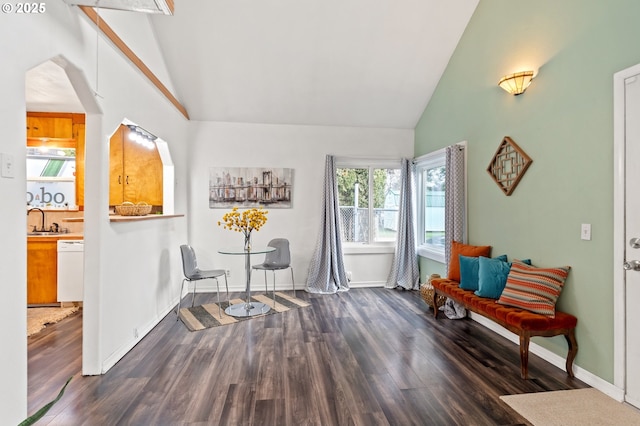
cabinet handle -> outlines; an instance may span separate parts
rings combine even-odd
[[[126,184],[128,185],[129,184],[128,179],[129,181],[129,177],[127,174],[126,179]]]
[[[119,174],[118,179],[118,184],[122,184],[121,174],[120,176]]]

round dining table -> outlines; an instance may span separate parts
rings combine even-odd
[[[271,309],[269,305],[259,302],[251,301],[250,281],[251,273],[251,255],[264,254],[275,251],[275,247],[266,246],[262,247],[252,247],[248,250],[240,246],[238,247],[224,248],[217,251],[221,254],[226,255],[240,255],[245,257],[246,298],[243,303],[230,304],[225,310],[225,314],[237,317],[247,317],[265,314]]]

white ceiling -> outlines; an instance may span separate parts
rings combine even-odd
[[[83,113],[84,109],[75,92],[63,68],[52,61],[48,61],[28,71],[25,77],[27,111],[50,112],[72,112]]]
[[[414,128],[430,98],[479,0],[232,0],[178,0],[173,16],[149,15],[167,66],[176,97],[186,108],[192,120],[401,128]],[[28,110],[32,110],[31,85],[28,80]]]

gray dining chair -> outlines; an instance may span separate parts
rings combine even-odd
[[[265,292],[268,293],[267,282],[267,271],[272,271],[273,275],[273,292],[274,308],[275,306],[275,271],[279,270],[290,269],[291,273],[294,296],[296,295],[294,275],[293,269],[291,265],[291,259],[289,241],[284,238],[276,238],[269,241],[268,246],[276,248],[276,250],[268,253],[265,255],[265,259],[263,263],[252,266],[252,270],[263,270],[265,279]]]
[[[224,276],[228,302],[229,296],[228,284],[225,270],[221,269],[207,270],[203,270],[199,269],[194,249],[189,245],[180,245],[184,276],[181,287],[179,303],[176,310],[177,319],[179,318],[179,314],[184,286],[185,282],[193,282],[192,308],[194,304],[197,282],[206,279],[215,279],[217,290],[217,296],[219,312],[219,317],[222,318],[221,311],[220,292],[219,288],[218,277]]]

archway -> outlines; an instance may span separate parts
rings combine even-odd
[[[99,140],[101,132],[102,113],[99,105],[83,71],[78,68],[62,56],[56,56],[27,71],[25,75],[25,104],[27,111],[36,110],[53,112],[84,113],[85,117],[85,140]],[[98,329],[97,291],[88,291],[85,284],[83,307],[82,373],[86,375],[101,373],[98,363]],[[87,264],[95,264],[99,262],[97,250],[88,245],[84,252],[84,276],[87,277]],[[83,232],[85,236],[97,232],[94,228],[97,225],[85,220]],[[98,285],[95,281],[85,280],[85,282],[93,282]]]

